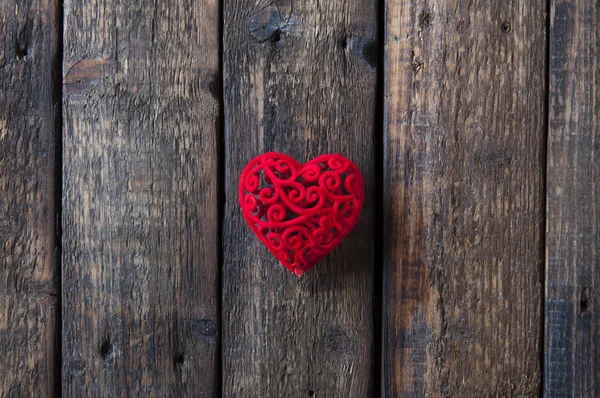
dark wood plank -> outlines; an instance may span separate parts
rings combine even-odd
[[[54,255],[56,243],[55,232],[55,146],[54,141],[56,116],[54,76],[58,44],[57,4],[52,0],[30,1],[8,0],[0,2],[0,397],[52,396],[55,385],[56,306],[58,293]]]
[[[218,2],[214,0],[127,1],[65,2],[64,107],[64,236],[63,275],[64,299],[63,390],[66,396],[211,396],[216,394],[219,332],[218,296],[218,204],[217,153],[219,105],[219,63]]]
[[[546,283],[545,396],[550,397],[600,397],[600,287],[600,17],[600,2],[592,0],[552,1],[550,32],[550,76],[547,186]]]
[[[540,344],[542,279],[545,56],[545,1],[516,0],[506,2],[478,1],[460,2],[387,0],[385,19],[385,96],[384,313],[384,396],[529,396],[538,394],[541,387]]]
[[[370,1],[310,0],[302,2],[278,1],[231,0],[224,3],[224,78],[226,173],[226,200],[224,236],[223,309],[223,396],[308,397],[312,396],[335,397],[366,396],[372,387],[371,373],[373,340],[372,305],[373,266],[373,191],[374,149],[373,145],[376,80],[376,4]],[[351,159],[361,168],[366,184],[367,196],[360,221],[346,240],[315,268],[299,278],[283,268],[245,224],[238,203],[238,181],[243,168],[253,157],[268,151],[285,152],[302,163],[324,153],[339,153]]]

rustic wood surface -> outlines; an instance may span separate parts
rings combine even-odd
[[[55,235],[55,148],[54,143],[56,118],[55,93],[55,63],[58,45],[58,24],[56,3],[50,0],[33,2],[8,0],[0,3],[0,397],[52,396],[55,386],[57,322],[56,317],[58,294],[54,256],[57,242]]]
[[[366,397],[373,387],[372,375],[374,334],[372,321],[373,253],[374,124],[376,89],[376,4],[369,1],[256,2],[252,0],[225,1],[224,16],[224,74],[226,202],[224,228],[223,302],[223,396],[306,397]],[[315,268],[299,278],[283,268],[246,225],[239,208],[237,188],[242,168],[255,156],[268,151],[285,152],[302,163],[324,153],[339,153],[354,161],[361,169],[365,179],[367,196],[360,221],[346,240]]]
[[[216,0],[126,1],[93,1],[87,2],[65,1],[63,84],[64,147],[63,224],[63,391],[66,396],[214,396],[218,387],[219,316],[218,213],[217,144],[219,137],[219,8]]]
[[[464,2],[387,0],[385,18],[385,110],[384,255],[385,277],[384,306],[384,396],[537,396],[541,385],[540,347],[543,270],[543,203],[545,59],[546,32],[545,1],[518,0],[506,2],[473,1]]]
[[[594,0],[427,1],[257,0],[78,1],[6,0],[0,3],[0,397],[57,396],[355,397],[500,396],[594,397],[600,395],[600,316],[597,308],[600,286],[600,4]],[[247,161],[267,151],[283,151],[303,163],[323,153],[341,153],[362,168],[367,194],[361,219],[351,234],[322,263],[299,278],[282,267],[246,225],[238,205],[238,178]]]
[[[546,272],[546,315],[545,396],[550,397],[600,397],[600,315],[598,298],[600,293],[600,52],[600,2],[592,0],[552,2],[550,17],[550,77],[547,188]]]

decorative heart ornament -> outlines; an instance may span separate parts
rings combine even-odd
[[[295,274],[299,276],[314,266],[344,239],[358,221],[364,200],[364,185],[362,176],[358,168],[353,162],[338,154],[320,156],[303,165],[287,155],[273,152],[261,155],[250,161],[242,172],[239,188],[239,200],[243,215],[252,230],[283,265]]]

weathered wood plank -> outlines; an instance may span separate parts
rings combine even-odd
[[[552,1],[550,35],[550,77],[547,188],[546,283],[545,396],[550,397],[596,397],[600,395],[600,304],[598,300],[600,292],[600,71],[600,2],[592,0]]]
[[[545,57],[545,1],[516,0],[505,2],[479,1],[460,2],[387,0],[385,19],[385,196],[384,257],[385,275],[384,300],[384,396],[528,396],[538,394],[541,386],[540,344],[541,321],[544,130]]]
[[[41,396],[53,396],[55,384],[54,366],[57,362],[55,357],[57,288],[54,254],[56,243],[54,223],[55,219],[55,149],[54,140],[56,116],[54,81],[55,63],[58,45],[57,5],[53,0],[29,1],[8,0],[0,3],[0,397]]]
[[[217,155],[219,104],[219,61],[218,2],[214,0],[127,1],[123,0],[95,1],[85,2],[65,1],[64,67],[64,196],[63,275],[64,299],[63,390],[66,396],[212,396],[216,394],[219,328],[218,299],[218,204]]]
[[[376,82],[376,3],[369,1],[281,1],[229,0],[224,3],[224,71],[226,198],[224,234],[223,309],[223,396],[306,397],[314,396],[335,397],[366,396],[371,388],[373,333],[372,318],[373,240],[372,203],[374,159],[373,135]],[[323,153],[339,153],[353,160],[361,169],[365,179],[367,196],[361,219],[352,233],[321,263],[300,278],[285,270],[253,234],[242,217],[238,202],[238,183],[241,170],[253,157],[268,151],[283,151],[303,163]]]

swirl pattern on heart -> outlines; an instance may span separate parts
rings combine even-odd
[[[253,231],[286,268],[299,276],[314,266],[342,241],[358,221],[364,200],[364,182],[358,167],[348,159],[338,154],[320,156],[303,165],[287,155],[272,152],[258,156],[247,165],[242,173],[239,188],[239,199],[243,215]]]

